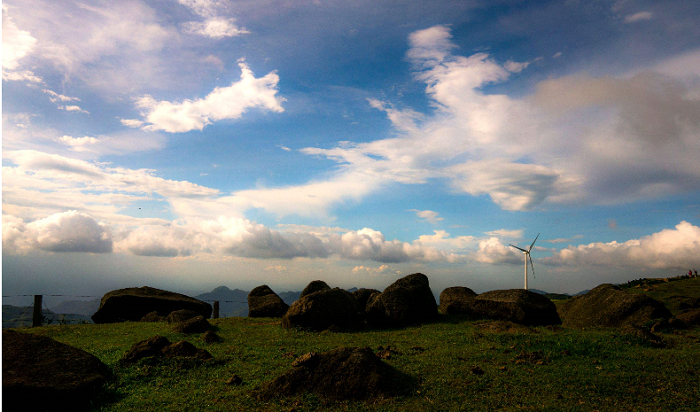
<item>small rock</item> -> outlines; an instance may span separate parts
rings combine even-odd
[[[471,372],[476,375],[482,375],[485,373],[483,369],[482,370],[479,366],[475,366],[471,368]]]
[[[206,343],[215,343],[220,341],[221,339],[219,335],[212,331],[207,331],[202,335],[202,340]]]
[[[200,315],[183,322],[175,324],[173,330],[178,333],[190,334],[197,333],[201,333],[205,332],[212,327],[204,317]]]
[[[316,352],[309,352],[299,357],[293,361],[292,366],[295,367],[305,366],[313,368],[317,363],[318,365],[319,357]]]
[[[242,378],[236,374],[233,374],[226,382],[227,385],[237,385],[235,386],[242,384]]]

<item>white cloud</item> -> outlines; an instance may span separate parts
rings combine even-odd
[[[195,13],[199,15],[204,17],[208,17],[215,16],[220,8],[224,5],[224,2],[220,0],[176,0],[181,4],[191,9]]]
[[[30,71],[24,71],[18,70],[21,60],[32,52],[36,45],[37,39],[32,36],[30,32],[19,29],[14,21],[10,16],[10,8],[4,4],[2,6],[2,74],[3,80],[17,81],[26,80],[36,83],[41,83],[43,80]]]
[[[227,87],[217,87],[203,99],[189,100],[173,103],[165,101],[157,101],[148,95],[141,98],[137,101],[137,107],[141,109],[147,123],[143,128],[149,131],[161,130],[172,133],[180,133],[195,130],[201,130],[207,125],[214,121],[240,118],[243,113],[251,108],[260,108],[278,112],[285,111],[280,104],[285,100],[276,96],[278,90],[276,89],[279,78],[277,74],[272,72],[261,78],[255,78],[252,72],[245,63],[240,63],[241,72],[241,79]]]
[[[86,151],[90,150],[89,146],[97,144],[100,140],[96,138],[87,136],[79,138],[77,138],[65,135],[60,138],[56,139],[62,142],[69,146],[70,146],[71,150],[78,151]]]
[[[569,243],[575,240],[580,239],[584,237],[583,235],[576,235],[571,238],[558,238],[554,239],[544,240],[542,241],[554,244],[565,243]]]
[[[643,21],[651,20],[653,16],[652,12],[644,11],[640,12],[626,16],[624,20],[625,23],[633,23]]]
[[[378,267],[368,267],[360,265],[353,268],[351,272],[355,274],[366,272],[372,275],[376,275],[388,273],[396,274],[400,274],[400,271],[393,270],[392,271],[388,265],[382,265]]]
[[[124,125],[131,128],[139,128],[143,126],[144,122],[140,120],[134,119],[120,119],[120,122]]]
[[[51,252],[71,252],[108,253],[112,251],[113,244],[110,229],[105,225],[94,220],[91,216],[73,211],[58,213],[42,219],[25,224],[22,219],[11,216],[3,215],[3,247],[11,251],[26,251],[28,247]],[[8,227],[4,228],[7,222]]]
[[[514,230],[501,229],[485,232],[486,235],[493,237],[516,239],[523,239],[523,230]]]
[[[59,94],[51,90],[47,89],[43,89],[42,92],[43,92],[50,95],[50,101],[54,102],[55,103],[59,101],[65,102],[76,101],[80,101],[80,99],[76,97],[64,96],[66,95]]]
[[[530,65],[530,62],[521,62],[507,61],[504,65],[503,67],[510,72],[515,73],[519,73]]]
[[[191,34],[195,34],[217,39],[237,36],[250,33],[244,28],[240,28],[234,23],[236,19],[217,17],[212,17],[203,22],[188,22],[184,24],[185,31]]]
[[[645,269],[687,269],[696,266],[700,255],[700,228],[683,220],[673,229],[666,229],[648,236],[619,243],[615,241],[608,243],[600,242],[577,246],[569,246],[550,257],[539,259],[543,263],[551,265],[582,266],[606,266]]]
[[[82,113],[89,114],[89,112],[76,105],[68,105],[64,106],[59,106],[56,108],[63,110],[65,110],[71,112],[75,111],[76,112]]]
[[[423,211],[415,209],[409,209],[408,211],[414,212],[417,216],[432,224],[436,224],[441,221],[444,220],[442,217],[438,217],[439,214],[436,212],[428,210],[423,210]]]
[[[434,247],[439,250],[457,251],[461,251],[474,245],[476,241],[476,238],[472,236],[466,236],[450,237],[450,234],[443,230],[434,230],[434,235],[421,235],[416,242],[425,246]]]
[[[521,264],[523,261],[522,252],[517,251],[517,249],[502,244],[497,237],[491,237],[491,238],[480,241],[478,247],[478,251],[471,255],[473,259],[479,262],[491,264]]]

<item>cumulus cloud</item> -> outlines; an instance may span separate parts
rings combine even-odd
[[[30,32],[19,29],[10,15],[10,8],[4,4],[2,6],[2,74],[3,80],[17,81],[22,80],[26,80],[36,83],[41,83],[42,79],[36,76],[30,71],[25,71],[19,70],[20,62],[24,57],[30,54],[36,45],[37,39],[32,36]]]
[[[141,97],[137,102],[137,107],[141,110],[147,124],[143,126],[143,130],[154,131],[161,130],[172,133],[180,133],[195,130],[201,130],[207,125],[215,121],[240,118],[243,113],[252,108],[260,108],[278,112],[284,111],[281,105],[284,99],[276,96],[279,78],[277,74],[272,72],[261,78],[255,78],[252,72],[244,62],[239,64],[242,72],[240,80],[227,87],[217,87],[203,99],[187,100],[180,102],[157,101],[149,95]]]
[[[523,261],[522,253],[516,249],[502,244],[498,237],[490,237],[479,242],[478,249],[472,256],[473,259],[481,263],[496,264],[521,264]]]
[[[112,251],[113,243],[110,229],[104,224],[96,221],[89,215],[74,211],[62,212],[26,224],[22,219],[12,216],[3,215],[3,247],[11,251],[25,251],[32,248],[50,252],[69,252],[108,253]]]
[[[414,212],[418,217],[432,224],[436,224],[444,219],[442,217],[438,217],[439,213],[429,210],[425,210],[409,209],[408,211]]]
[[[354,274],[364,273],[368,273],[372,275],[378,275],[382,274],[387,273],[401,274],[401,271],[391,270],[388,265],[382,265],[378,267],[367,267],[362,265],[360,266],[356,266],[350,271]]]
[[[626,267],[644,269],[685,269],[696,266],[700,255],[700,227],[695,226],[688,222],[682,221],[672,229],[666,229],[648,236],[619,243],[615,241],[608,243],[597,242],[586,245],[570,246],[548,257],[540,259],[542,263],[550,265],[581,266],[601,266]]]

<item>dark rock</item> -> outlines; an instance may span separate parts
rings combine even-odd
[[[4,410],[46,411],[67,411],[84,410],[92,407],[91,402],[110,376],[109,368],[93,355],[81,350],[40,335],[10,331],[2,331],[2,387],[3,391],[2,402]]]
[[[395,369],[381,361],[369,348],[353,348],[342,347],[319,354],[317,363],[305,363],[291,369],[272,381],[264,384],[255,392],[255,396],[261,399],[269,399],[279,397],[288,397],[307,392],[332,400],[351,400],[385,398],[395,396],[399,393],[398,374]]]
[[[293,361],[292,366],[297,367],[303,366],[305,365],[312,368],[318,364],[320,357],[316,352],[309,352],[299,357]]]
[[[190,343],[186,341],[181,341],[165,346],[161,351],[163,356],[168,358],[181,357],[196,358],[202,360],[212,359],[212,355],[207,351],[203,349],[199,349]]]
[[[202,336],[202,340],[206,343],[215,343],[220,341],[221,339],[219,335],[212,331],[206,331]]]
[[[185,309],[174,311],[167,315],[165,321],[169,323],[181,323],[193,318],[200,316],[200,313]]]
[[[322,290],[304,296],[294,302],[283,317],[281,325],[285,328],[300,327],[318,331],[327,329],[333,325],[340,327],[344,327],[351,326],[360,322],[361,316],[358,310],[356,301],[350,293],[344,290],[335,287],[334,289]]]
[[[180,294],[148,287],[129,288],[112,291],[103,296],[98,310],[91,318],[96,323],[110,323],[126,321],[139,321],[146,315],[154,311],[161,316],[166,316],[175,310],[186,309],[194,311],[206,318],[211,317],[212,307],[208,303]]]
[[[139,322],[163,322],[165,321],[165,317],[159,315],[158,312],[154,311],[147,314],[139,320],[141,321]]]
[[[401,278],[385,289],[379,296],[371,295],[367,305],[367,321],[376,324],[386,324],[396,326],[401,326],[421,323],[433,320],[438,317],[437,304],[430,288],[427,276],[417,273]]]
[[[482,293],[473,299],[472,306],[472,310],[475,315],[490,319],[504,320],[513,322],[524,325],[552,325],[561,323],[556,307],[551,301],[542,295],[534,292],[522,289],[512,289],[508,290],[499,290]]]
[[[360,308],[360,312],[364,313],[366,309],[368,300],[372,294],[377,293],[382,293],[375,289],[361,288],[351,293],[354,297],[358,304],[358,308]]]
[[[573,327],[618,327],[626,325],[641,325],[655,319],[667,319],[672,316],[666,307],[660,302],[645,295],[628,293],[611,284],[602,284],[583,295],[576,296],[560,305],[558,311],[564,326]]]
[[[174,324],[173,328],[174,332],[186,334],[203,333],[209,330],[211,326],[207,320],[202,316],[197,316],[186,321]]]
[[[686,326],[700,325],[700,309],[695,308],[693,309],[687,309],[682,312],[676,316],[677,319],[683,322]]]
[[[135,343],[127,353],[123,357],[121,362],[127,364],[134,363],[143,358],[152,357],[158,358],[163,357],[192,357],[203,360],[211,359],[212,355],[207,351],[203,349],[199,349],[187,341],[180,341],[172,344],[167,338],[160,336],[155,336],[146,340]]]
[[[283,317],[289,307],[281,298],[266,285],[262,285],[253,289],[249,294],[247,299],[249,308],[248,317]]]
[[[227,385],[238,385],[242,384],[242,378],[236,374],[233,374],[230,379],[229,378],[226,382]]]
[[[458,286],[446,288],[440,295],[440,310],[443,314],[447,314],[451,315],[456,314],[472,314],[472,303],[477,294],[467,287],[461,287]]]
[[[129,351],[123,356],[121,361],[124,363],[134,363],[141,359],[148,357],[157,357],[162,355],[162,349],[170,344],[170,341],[166,338],[162,336],[154,336],[146,340],[133,344]]]
[[[327,285],[324,281],[318,280],[316,280],[311,282],[305,287],[301,293],[300,298],[312,293],[323,290],[329,290],[331,289],[329,285]]]

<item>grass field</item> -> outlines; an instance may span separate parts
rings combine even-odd
[[[444,317],[440,322],[398,330],[371,330],[355,333],[312,333],[282,330],[277,319],[228,318],[211,320],[223,342],[204,345],[199,335],[186,336],[173,333],[165,323],[128,323],[104,325],[53,326],[23,330],[48,336],[92,353],[113,368],[115,377],[99,400],[96,411],[304,411],[308,410],[407,411],[500,410],[575,411],[650,411],[654,410],[697,411],[700,394],[700,328],[662,335],[667,348],[655,348],[643,341],[615,330],[571,330],[541,327],[504,330],[499,322],[468,321],[455,317]],[[391,356],[386,362],[410,376],[412,391],[403,397],[375,402],[328,402],[311,395],[262,403],[249,396],[252,389],[288,369],[295,357],[310,351],[325,351],[340,346],[392,347]],[[214,361],[170,360],[157,363],[145,361],[129,367],[118,366],[118,361],[132,344],[157,334],[164,335],[173,342],[185,339],[214,354]],[[234,373],[243,378],[242,386],[230,386],[225,383]]]
[[[681,304],[700,297],[700,278],[669,278],[667,279],[644,279],[637,284],[628,288],[621,285],[625,291],[632,293],[641,293],[663,302],[670,311],[675,315],[681,311]]]

